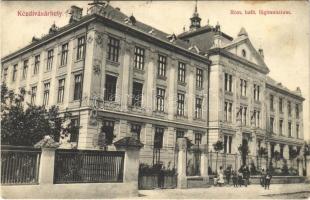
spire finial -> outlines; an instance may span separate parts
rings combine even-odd
[[[200,28],[200,24],[201,18],[199,17],[198,10],[197,6],[198,0],[195,0],[195,9],[192,17],[190,18],[191,22],[190,28],[191,30],[195,29]]]
[[[195,13],[199,12],[198,11],[197,6],[197,0],[195,2]]]

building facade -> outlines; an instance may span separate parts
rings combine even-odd
[[[289,148],[300,148],[303,143],[302,104],[303,100],[300,91],[290,91],[267,76],[269,70],[264,62],[262,49],[256,50],[251,43],[246,30],[242,28],[236,39],[220,31],[220,25],[212,26],[208,25],[201,27],[199,15],[196,8],[191,20],[190,30],[179,35],[165,33],[136,20],[134,16],[126,16],[118,8],[114,8],[107,3],[96,2],[87,11],[87,15],[82,16],[82,8],[71,6],[71,16],[69,24],[59,29],[54,23],[45,37],[33,39],[31,44],[9,55],[2,58],[2,80],[15,92],[22,88],[31,93],[25,98],[29,103],[48,106],[57,105],[63,111],[72,112],[74,123],[81,129],[61,141],[64,148],[97,149],[114,150],[113,143],[121,138],[131,136],[140,140],[145,145],[140,154],[141,162],[152,164],[161,162],[168,167],[175,166],[176,139],[180,137],[187,137],[192,143],[200,148],[207,146],[212,151],[212,144],[219,140],[224,141],[224,153],[238,153],[238,146],[245,142],[249,144],[251,154],[255,155],[262,144],[268,146],[269,153],[279,148],[286,156]]]

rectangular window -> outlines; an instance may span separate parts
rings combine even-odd
[[[163,147],[163,140],[164,128],[158,127],[155,128],[154,144],[154,148],[159,149]]]
[[[253,91],[254,96],[254,100],[259,101],[260,99],[260,86],[255,84],[254,85],[254,93]]]
[[[178,93],[177,96],[177,115],[180,116],[184,116],[184,107],[185,101],[184,103],[185,99],[185,95],[181,93]]]
[[[279,134],[282,135],[283,135],[283,120],[281,120],[283,119],[279,120]]]
[[[241,96],[246,96],[247,85],[247,81],[242,79],[240,79],[240,92]]]
[[[232,136],[230,136],[224,135],[224,145],[223,143],[224,149],[224,153],[231,153],[232,138]]]
[[[200,98],[196,98],[195,111],[195,118],[197,119],[201,119],[202,117],[202,101],[204,101]]]
[[[288,122],[288,136],[291,137],[292,137],[292,126],[291,122]]]
[[[288,102],[288,115],[291,116],[291,102]]]
[[[298,120],[299,116],[299,105],[297,103],[295,106],[296,117]]]
[[[144,70],[145,54],[145,50],[142,48],[136,46],[135,49],[135,55],[134,64],[135,62],[134,66],[135,68],[140,70]]]
[[[65,79],[60,79],[58,82],[58,92],[57,103],[63,103],[64,98],[65,86]]]
[[[195,133],[195,144],[199,145],[200,143],[201,145],[202,137],[202,133]]]
[[[255,125],[256,127],[260,127],[260,111],[256,111]]]
[[[5,82],[7,78],[8,72],[8,68],[4,68],[3,71],[3,81]]]
[[[23,68],[22,79],[26,79],[27,75],[28,67],[28,60],[24,60]]]
[[[186,66],[185,63],[179,62],[178,65],[178,81],[184,83],[185,83]]]
[[[270,110],[273,111],[274,109],[274,96],[272,95],[270,95]]]
[[[13,67],[12,79],[13,83],[16,79],[17,71],[18,66],[16,63]]]
[[[279,98],[279,112],[282,113],[283,111],[283,98]]]
[[[105,90],[104,100],[107,101],[115,101],[116,99],[116,91],[117,81],[117,77],[109,75],[106,75]]]
[[[77,55],[77,60],[83,59],[84,58],[85,50],[85,36],[81,36],[83,37],[78,38]]]
[[[270,117],[270,131],[272,135],[274,132],[274,118],[272,117]]]
[[[79,127],[80,129],[79,124],[80,124],[79,122],[79,118],[72,118],[71,121],[71,125],[73,129],[71,133],[70,134],[70,142],[76,142],[78,141],[79,131]]]
[[[38,56],[35,56],[34,69],[33,73],[34,75],[38,74],[40,65],[40,55],[36,55]]]
[[[176,139],[181,138],[183,138],[185,134],[186,133],[182,130],[177,129],[176,134]]]
[[[111,145],[113,142],[114,136],[115,138],[114,131],[114,121],[112,121],[104,120],[101,129],[100,140],[102,141],[98,141],[103,144],[99,146],[102,146],[107,145]]]
[[[44,106],[48,105],[49,98],[50,88],[50,83],[48,82],[49,83],[44,83],[44,91],[43,100],[43,104]]]
[[[203,70],[198,68],[196,70],[196,87],[198,88],[202,88],[203,86]]]
[[[119,54],[120,44],[120,40],[117,39],[109,36],[108,43],[108,57],[107,59],[114,62],[119,62]]]
[[[80,100],[82,96],[82,74],[77,74],[79,75],[75,75],[74,84],[74,95],[73,100]]]
[[[224,107],[224,120],[227,122],[232,122],[232,104],[231,102],[227,102],[226,100]]]
[[[68,43],[62,45],[61,54],[61,66],[65,66],[67,64],[68,52]]]
[[[162,55],[158,55],[158,66],[157,75],[161,77],[166,77],[166,69],[167,61],[167,57]]]
[[[231,75],[227,73],[225,73],[225,83],[224,81],[225,85],[225,91],[232,92],[232,75]]]
[[[36,97],[37,90],[37,86],[33,86],[31,89],[31,105],[35,105]]]
[[[135,123],[131,124],[131,131],[133,138],[134,138],[140,141],[140,139],[141,125],[139,124],[133,124]]]
[[[52,68],[53,62],[54,50],[52,49],[48,51],[47,62],[47,71],[50,71]]]
[[[132,106],[139,107],[141,107],[142,103],[142,95],[143,85],[142,83],[134,82],[133,83],[132,101]]]
[[[165,93],[165,89],[159,88],[157,88],[156,103],[156,110],[159,111],[164,112],[164,105]]]
[[[299,138],[299,124],[296,124],[296,138]]]

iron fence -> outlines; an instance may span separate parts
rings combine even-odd
[[[55,153],[54,183],[92,183],[115,182],[123,182],[124,158],[124,152],[114,151],[107,151],[85,150],[72,150],[58,149]]]
[[[39,170],[41,151],[40,149],[35,149],[31,147],[18,147],[2,145],[1,148],[1,184],[38,184]]]

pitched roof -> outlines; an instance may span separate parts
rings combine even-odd
[[[295,96],[297,96],[303,98],[301,94],[300,89],[298,89],[295,91],[290,90],[286,87],[284,85],[283,86],[281,82],[278,82],[269,76],[266,76],[266,84],[274,87],[275,88],[280,89],[280,90],[291,94]]]

